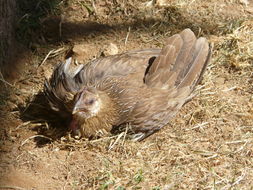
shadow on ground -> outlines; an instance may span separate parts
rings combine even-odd
[[[38,137],[35,138],[35,142],[36,142],[38,147],[42,146],[46,144],[51,141],[58,140],[68,132],[68,125],[71,119],[70,115],[69,115],[62,113],[60,114],[52,110],[45,97],[43,93],[43,92],[40,91],[34,98],[31,102],[29,102],[25,108],[22,104],[19,108],[20,110],[20,118],[25,122],[31,122],[31,123],[36,125],[37,124],[41,125],[41,127],[34,127],[32,130],[36,131]],[[40,137],[40,135],[47,137],[47,138]]]
[[[147,17],[136,8],[134,13],[129,18],[121,19],[121,22],[111,22],[115,18],[112,16],[107,22],[104,20],[100,21],[95,19],[91,19],[81,22],[62,21],[61,16],[62,12],[58,5],[65,1],[53,0],[40,0],[42,1],[25,0],[18,3],[20,11],[20,18],[17,24],[17,39],[27,48],[14,56],[16,64],[23,64],[21,61],[25,54],[29,54],[32,51],[36,52],[32,44],[36,42],[39,46],[48,45],[52,45],[56,46],[64,43],[68,44],[72,40],[83,38],[95,39],[107,34],[113,34],[115,32],[128,31],[129,27],[131,27],[132,31],[137,31],[152,34],[154,31],[159,34],[164,34],[168,32],[175,33],[187,28],[191,28],[195,33],[199,33],[199,28],[201,28],[203,33],[208,34],[214,34],[219,32],[218,24],[214,22],[210,23],[206,22],[199,22],[197,23],[189,17],[183,16],[182,12],[183,10],[173,6],[162,8],[160,14],[159,12],[160,17],[151,16]],[[21,107],[24,105],[20,105],[21,118],[24,122],[37,120],[39,122],[43,122],[48,124],[40,128],[36,128],[38,134],[46,136],[52,139],[58,139],[66,132],[67,126],[70,120],[69,116],[60,116],[51,110],[48,105],[42,92],[41,92],[35,96],[33,101],[28,104],[28,107]],[[46,142],[38,140],[36,144],[41,145]],[[20,71],[12,68],[12,72],[17,73]],[[34,54],[41,54],[40,51]],[[50,126],[55,126],[54,130]]]

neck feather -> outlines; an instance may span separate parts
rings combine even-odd
[[[109,97],[105,92],[99,92],[99,96],[101,105],[100,109],[96,115],[90,118],[86,119],[80,123],[81,125],[81,132],[82,136],[88,137],[95,136],[99,136],[107,134],[110,132],[113,126],[118,124],[120,119],[119,112],[119,110],[113,98]]]

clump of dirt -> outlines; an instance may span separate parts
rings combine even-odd
[[[1,135],[0,189],[7,189],[154,189],[249,189],[253,187],[252,143],[253,129],[253,102],[252,73],[253,69],[252,54],[252,12],[253,6],[252,2],[215,0],[205,1],[180,0],[162,1],[143,1],[139,0],[125,1],[100,1],[64,0],[52,5],[43,0],[43,9],[51,7],[49,14],[44,14],[37,20],[32,19],[40,24],[41,28],[29,31],[33,38],[27,43],[31,50],[24,55],[19,64],[22,68],[21,75],[13,81],[7,81],[1,77],[0,111]],[[191,28],[198,36],[205,36],[214,46],[212,59],[205,74],[197,96],[183,108],[170,124],[157,133],[142,142],[132,142],[123,138],[121,134],[94,140],[76,140],[71,138],[66,130],[69,120],[65,115],[59,115],[50,110],[42,92],[45,77],[49,77],[55,65],[74,53],[74,58],[84,63],[107,53],[108,48],[112,44],[119,53],[127,50],[157,47],[162,47],[164,40],[169,36],[187,27]],[[26,40],[30,35],[25,35]]]

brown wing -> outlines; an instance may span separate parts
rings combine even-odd
[[[46,96],[52,108],[57,111],[65,111],[70,112],[72,108],[72,104],[73,96],[81,89],[85,86],[95,86],[106,78],[111,77],[120,77],[128,75],[131,73],[142,73],[143,77],[150,58],[158,56],[161,50],[159,49],[148,49],[144,50],[140,50],[132,51],[122,54],[101,58],[93,61],[87,64],[80,66],[73,70],[71,63],[71,59],[69,59],[64,63],[59,64],[54,71],[50,80],[45,80],[44,91]]]
[[[145,77],[145,81],[148,86],[153,87],[157,87],[165,89],[169,89],[174,87],[178,87],[191,86],[191,89],[194,89],[194,87],[198,82],[201,77],[206,66],[209,61],[211,53],[211,49],[208,44],[207,39],[203,38],[196,39],[194,33],[190,29],[186,29],[180,33],[173,36],[168,39],[165,46],[162,50],[160,54],[155,60]]]
[[[167,124],[170,120],[180,109],[184,104],[192,98],[192,92],[200,80],[207,65],[210,59],[211,50],[206,39],[202,38],[197,39],[191,30],[187,29],[182,32],[173,36],[168,39],[167,44],[162,50],[160,54],[155,60],[146,74],[145,79],[146,86],[134,89],[133,87],[125,87],[133,89],[130,95],[125,94],[126,97],[140,93],[136,98],[135,106],[130,115],[128,121],[132,124],[133,130],[137,135],[133,136],[137,140],[141,140],[154,133]]]
[[[81,83],[87,85],[93,85],[108,77],[120,77],[128,75],[132,73],[141,72],[142,74],[143,79],[144,77],[145,70],[148,65],[148,62],[150,58],[158,56],[161,50],[159,49],[144,49],[146,50],[142,50],[130,51],[123,54],[120,54],[103,58],[97,59],[85,65],[83,69],[77,74],[75,78]]]

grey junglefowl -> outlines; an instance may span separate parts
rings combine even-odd
[[[100,58],[83,65],[73,68],[70,57],[65,63],[59,64],[54,71],[51,78],[45,82],[44,92],[50,104],[52,109],[61,112],[66,112],[73,116],[69,125],[70,129],[81,137],[95,137],[102,133],[109,133],[116,129],[121,129],[129,125],[130,136],[135,140],[140,141],[159,130],[168,123],[171,119],[180,109],[183,105],[191,99],[195,88],[201,79],[205,69],[210,59],[211,51],[209,44],[205,38],[201,37],[197,39],[193,32],[189,29],[185,29],[181,33],[173,35],[166,40],[165,45],[162,49],[148,49],[131,51],[121,54]]]

